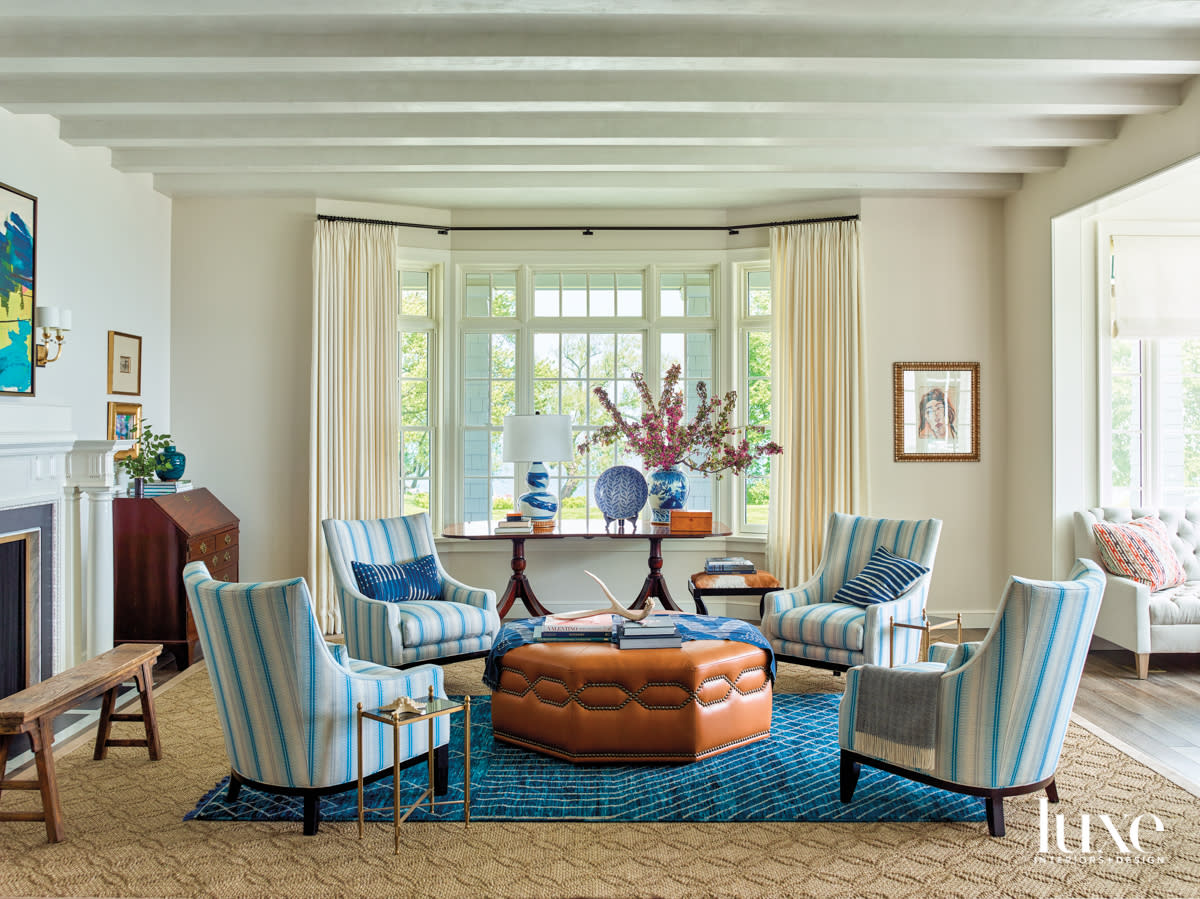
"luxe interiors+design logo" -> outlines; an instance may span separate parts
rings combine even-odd
[[[1066,815],[1055,813],[1053,826],[1055,847],[1051,848],[1051,831],[1047,798],[1043,795],[1039,800],[1039,849],[1034,861],[1041,863],[1064,864],[1164,864],[1168,857],[1159,854],[1152,848],[1143,848],[1142,841],[1148,832],[1164,832],[1164,826],[1160,818],[1152,813],[1143,813],[1133,817],[1126,830],[1114,823],[1109,813],[1094,816],[1102,827],[1094,826],[1092,814],[1080,813],[1078,847],[1071,845],[1066,829]]]

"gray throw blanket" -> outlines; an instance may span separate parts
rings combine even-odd
[[[916,671],[867,665],[860,669],[853,726],[855,751],[911,768],[930,770],[934,769],[937,714],[937,693],[942,671]]]

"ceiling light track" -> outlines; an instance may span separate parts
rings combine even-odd
[[[858,215],[835,216],[748,224],[733,226],[713,226],[693,225],[669,226],[657,225],[629,226],[442,226],[418,223],[328,215],[322,214],[317,217],[319,221],[335,221],[392,226],[436,231],[440,235],[447,235],[452,231],[470,232],[567,231],[578,231],[584,236],[591,236],[600,231],[725,231],[731,236],[746,230],[802,224],[851,221],[860,219]]]

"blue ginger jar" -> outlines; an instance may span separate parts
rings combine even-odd
[[[174,481],[181,478],[185,469],[186,455],[178,451],[174,445],[170,445],[157,457],[158,471],[158,477],[164,481]]]
[[[649,504],[652,511],[652,524],[670,524],[670,510],[684,509],[689,487],[686,475],[674,466],[653,471],[648,478]]]

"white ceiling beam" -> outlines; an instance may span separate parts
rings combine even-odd
[[[354,113],[411,112],[728,112],[747,113],[848,112],[848,107],[904,116],[919,111],[971,114],[1116,115],[1166,111],[1181,102],[1179,85],[1155,80],[1065,79],[802,78],[788,79],[754,76],[666,76],[650,79],[629,75],[599,79],[575,76],[539,77],[520,75],[415,77],[370,75],[314,76],[263,76],[250,81],[234,76],[102,76],[83,79],[58,75],[40,77],[0,76],[0,104],[15,112],[40,112],[54,115],[226,113],[255,114],[335,112]]]
[[[578,114],[570,116],[529,114],[522,116],[375,115],[356,117],[334,115],[214,116],[133,116],[63,117],[60,136],[75,145],[119,148],[209,146],[490,146],[539,144],[545,146],[609,145],[648,146],[810,146],[861,144],[922,146],[952,143],[969,146],[1012,147],[1058,147],[1104,143],[1116,137],[1118,119],[1099,117],[1077,118],[975,116],[861,117],[846,115],[797,117],[728,114],[716,117],[663,114],[655,116]]]
[[[1061,167],[1065,162],[1064,150],[1034,149],[845,147],[831,153],[830,148],[646,147],[601,147],[589,148],[528,146],[520,147],[391,148],[387,147],[333,148],[221,148],[113,151],[112,165],[122,171],[171,173],[239,171],[254,172],[494,172],[820,172],[840,171],[881,172],[1047,172]]]
[[[307,195],[318,184],[343,190],[356,188],[385,190],[418,189],[470,192],[495,189],[550,190],[570,191],[580,188],[612,190],[657,188],[693,191],[712,178],[691,173],[595,172],[581,179],[577,173],[565,172],[540,173],[524,172],[506,173],[501,179],[488,172],[373,172],[308,175],[301,173],[166,174],[156,176],[155,185],[170,192],[171,185],[189,184],[203,192],[215,186],[249,192],[293,191]],[[773,190],[778,192],[804,190],[873,192],[878,190],[981,191],[1003,194],[1018,190],[1022,175],[1003,173],[899,173],[812,172],[808,173],[722,173],[717,186],[725,190]]]
[[[363,31],[308,34],[252,31],[227,22],[219,32],[181,31],[175,26],[147,28],[126,22],[118,31],[82,28],[68,41],[63,41],[62,22],[53,21],[41,31],[9,26],[0,35],[0,74],[238,74],[322,72],[667,71],[936,75],[981,73],[1056,76],[1095,74],[1154,75],[1195,75],[1200,54],[1200,34],[1153,39],[1125,36],[1089,39],[1059,35],[1021,35],[997,36],[824,32],[784,25],[772,29],[753,22],[750,28],[662,28],[620,32],[592,29],[546,33],[527,30],[472,32],[446,28],[415,32],[400,25]]]

